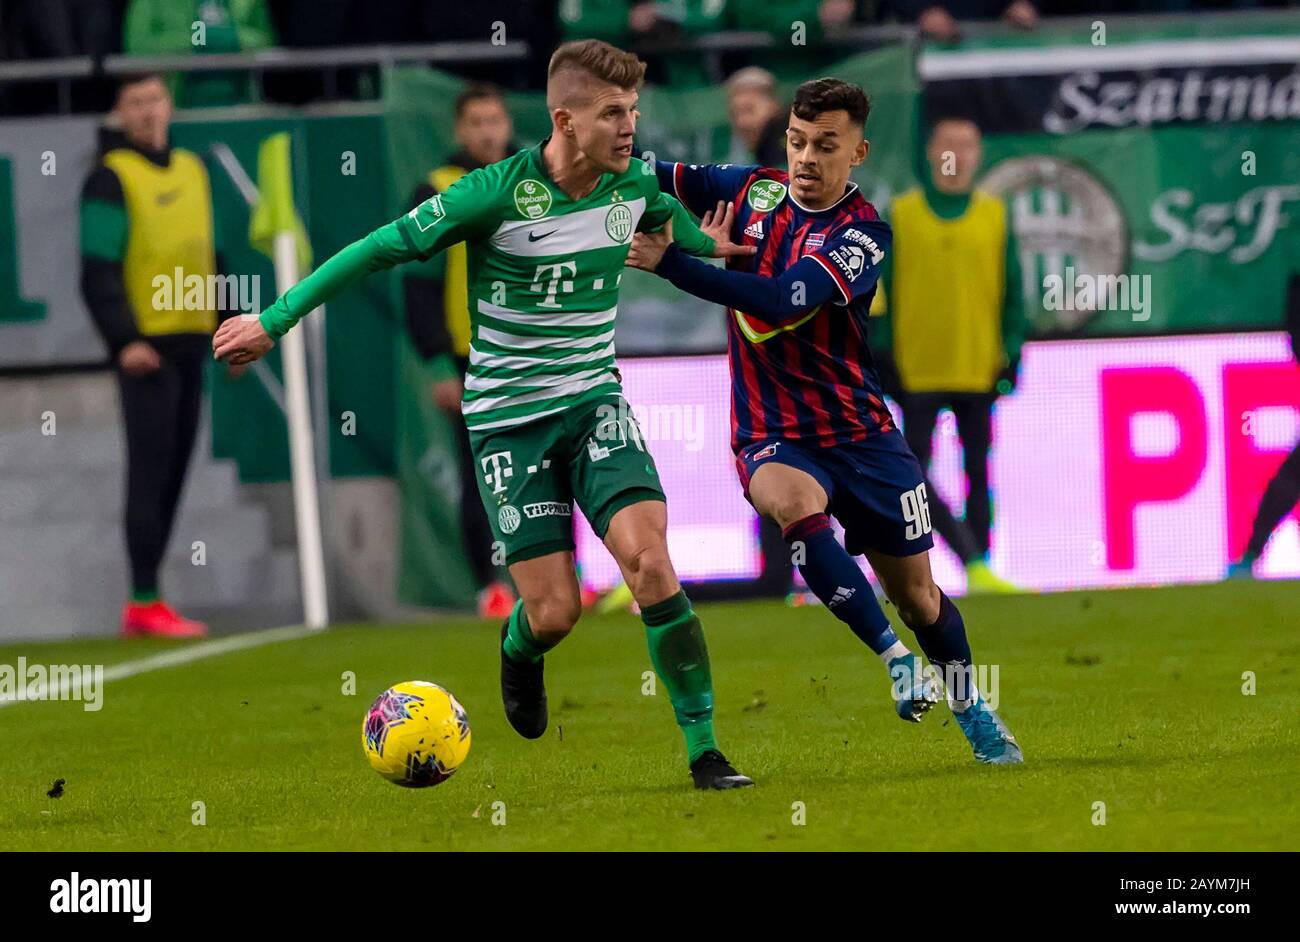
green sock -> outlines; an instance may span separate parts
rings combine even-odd
[[[642,610],[641,616],[646,629],[647,643],[653,667],[668,691],[677,722],[685,737],[689,761],[693,762],[707,750],[717,750],[713,724],[713,693],[707,648],[701,625],[684,591],[680,591],[672,597]]]
[[[144,591],[140,590],[132,592],[132,602],[139,604],[150,604],[159,600],[160,596],[157,589]]]
[[[517,600],[509,618],[507,634],[503,641],[503,648],[507,657],[516,662],[536,662],[555,645],[546,643],[536,638],[529,627],[522,600]]]

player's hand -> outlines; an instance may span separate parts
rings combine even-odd
[[[213,338],[214,358],[236,366],[250,363],[261,358],[274,346],[274,342],[261,325],[258,315],[249,314],[232,317],[222,323]]]
[[[734,220],[734,204],[719,200],[715,209],[703,215],[700,226],[701,230],[713,240],[715,245],[712,257],[721,258],[754,255],[757,251],[757,246],[736,244],[731,241],[731,233]]]
[[[144,340],[137,340],[129,343],[120,350],[118,356],[118,363],[127,374],[134,376],[144,376],[156,371],[162,366],[162,360],[160,355],[154,347]]]
[[[458,379],[449,378],[436,381],[432,384],[432,399],[439,410],[449,415],[459,415],[464,391],[462,382]]]
[[[639,232],[634,235],[626,262],[627,266],[652,272],[656,270],[673,239],[672,234],[672,223],[670,219],[658,232]]]
[[[229,380],[237,380],[243,377],[249,368],[250,364],[241,364],[237,365],[233,363],[228,363],[226,367],[226,375]]]

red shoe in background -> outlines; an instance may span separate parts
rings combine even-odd
[[[479,618],[498,620],[509,617],[514,607],[516,599],[510,588],[504,582],[498,581],[492,583],[479,593],[477,606]]]
[[[125,637],[146,636],[176,638],[201,638],[207,636],[207,627],[204,623],[184,618],[163,601],[157,600],[151,603],[127,602],[123,609],[121,634]]]

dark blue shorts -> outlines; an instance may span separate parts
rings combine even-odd
[[[777,463],[800,469],[815,478],[830,497],[828,511],[844,527],[846,550],[856,556],[870,549],[892,556],[910,556],[933,548],[926,488],[921,467],[899,431],[892,430],[864,441],[841,444],[828,448],[809,447],[790,440],[767,440],[744,447],[737,457],[737,470],[748,499],[749,481],[758,468],[765,463]]]

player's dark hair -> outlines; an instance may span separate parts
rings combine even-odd
[[[564,43],[557,48],[550,59],[547,75],[549,81],[558,73],[567,69],[580,70],[599,79],[624,89],[637,89],[644,79],[646,65],[635,54],[622,50],[602,41],[592,39]]]
[[[470,103],[478,101],[492,100],[501,103],[504,108],[504,98],[500,90],[494,85],[484,82],[476,82],[469,85],[456,96],[454,107],[454,115],[457,120],[463,117],[464,112]]]
[[[845,110],[853,124],[864,127],[870,111],[870,103],[864,90],[857,85],[828,77],[803,82],[795,91],[792,112],[801,119],[812,121],[822,113],[839,110]]]

